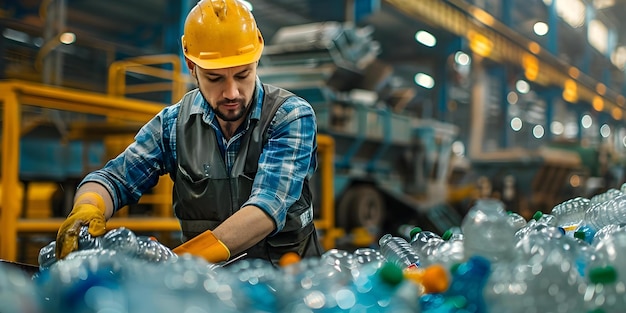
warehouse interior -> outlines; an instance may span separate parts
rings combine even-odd
[[[575,197],[589,198],[626,183],[626,28],[624,0],[248,0],[249,5],[267,44],[257,72],[263,81],[288,89],[306,99],[315,107],[320,135],[320,164],[315,181],[316,221],[326,248],[373,246],[384,233],[403,235],[415,225],[441,234],[457,226],[478,198],[497,198],[528,220],[537,211],[548,213],[558,204]],[[180,47],[184,18],[197,1],[139,0],[1,0],[0,5],[0,102],[2,106],[2,182],[0,258],[34,264],[40,248],[53,238],[62,218],[69,212],[74,189],[82,177],[122,151],[142,125],[163,107],[177,102],[195,83],[185,66]],[[157,233],[166,243],[179,226],[171,211],[171,181],[165,176],[153,192],[112,219],[110,228],[125,226],[137,231]]]

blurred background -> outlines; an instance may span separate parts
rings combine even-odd
[[[251,0],[247,2],[267,43],[257,72],[264,82],[283,87],[307,99],[314,107],[318,120],[321,163],[313,183],[316,196],[316,222],[325,247],[370,247],[384,232],[405,235],[414,225],[439,233],[457,225],[477,198],[500,198],[509,209],[529,219],[536,211],[549,212],[555,205],[575,197],[590,197],[613,188],[618,188],[625,182],[626,140],[626,73],[626,0]],[[184,93],[194,87],[179,49],[185,15],[197,1],[150,0],[0,0],[0,93],[2,136],[0,239],[0,258],[33,263],[40,248],[53,239],[60,222],[70,209],[74,190],[82,177],[122,151],[139,128],[163,107],[177,102]],[[137,204],[126,207],[109,223],[109,228],[125,226],[138,232],[154,233],[166,244],[175,245],[179,225],[171,211],[171,180],[164,176],[157,187]]]

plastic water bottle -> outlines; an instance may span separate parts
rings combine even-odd
[[[364,266],[373,266],[378,268],[382,266],[385,261],[385,259],[378,249],[370,248],[357,248],[353,253],[354,259],[359,267]]]
[[[557,222],[555,216],[554,216],[550,214],[546,214],[541,211],[536,211],[533,216],[529,223],[535,223],[544,224],[550,226],[556,226]]]
[[[415,252],[416,252],[420,259],[420,265],[424,266],[432,264],[433,260],[429,260],[438,248],[444,241],[440,236],[433,232],[429,231],[424,231],[419,227],[415,227],[411,232],[411,239],[410,244]]]
[[[626,224],[611,224],[603,227],[598,230],[593,238],[591,242],[591,244],[597,244],[597,243],[606,239],[613,234],[613,233],[626,231]]]
[[[137,237],[134,232],[124,227],[120,227],[109,231],[104,235],[102,237],[102,248],[107,249],[114,250],[120,253],[126,253],[132,255],[136,255],[138,251],[139,247]]]
[[[56,258],[55,252],[56,248],[56,241],[51,241],[49,244],[40,249],[38,257],[38,265],[39,263],[40,270],[44,270],[48,268],[57,261]]]
[[[419,312],[419,299],[420,293],[418,285],[405,279],[404,274],[405,269],[387,261],[381,268],[366,267],[359,271],[355,277],[350,290],[345,290],[345,294],[354,293],[354,305],[345,305],[339,307],[343,310],[334,311],[338,312]]]
[[[98,249],[102,247],[101,246],[102,237],[93,237],[89,232],[89,228],[85,226],[80,228],[79,232],[78,243],[78,250]]]
[[[420,260],[418,255],[410,244],[404,239],[400,237],[395,237],[390,234],[386,234],[379,239],[380,251],[387,261],[392,263],[402,268],[415,267],[420,265]]]
[[[568,235],[572,235],[583,221],[585,216],[585,210],[590,206],[590,200],[582,197],[577,197],[563,202],[553,207],[551,211],[551,215],[555,216],[557,225],[563,228]]]
[[[626,195],[621,193],[618,196],[598,204],[592,204],[585,212],[585,224],[591,227],[597,231],[603,227],[612,224],[619,224],[626,223]]]
[[[582,312],[584,291],[585,283],[569,256],[563,249],[551,249],[547,248],[532,254],[531,258],[525,259],[519,258],[515,262],[507,263],[500,263],[495,266],[484,291],[485,298],[489,306],[490,312],[508,312],[512,313],[535,312]]]
[[[465,260],[464,249],[464,240],[465,236],[461,233],[455,233],[451,230],[447,230],[441,237],[444,241],[437,245],[436,249],[433,250],[432,254],[428,256],[428,264],[441,264],[447,269],[456,264],[461,263]]]
[[[490,275],[492,266],[490,260],[478,255],[470,256],[467,261],[453,268],[452,273],[452,280],[448,289],[444,294],[446,299],[454,302],[460,300],[463,302],[463,312],[485,313],[488,312],[486,303],[483,295],[483,291]]]
[[[603,240],[596,242],[593,246],[595,258],[589,263],[589,268],[612,266],[614,267],[618,274],[618,279],[624,283],[626,283],[626,275],[622,275],[621,273],[626,273],[626,232],[619,231],[609,235]]]
[[[176,259],[178,256],[171,251],[170,249],[159,242],[153,237],[145,236],[137,236],[137,254],[136,254],[138,258],[152,262],[164,262],[172,259]]]
[[[593,268],[589,272],[589,282],[585,294],[585,298],[588,312],[618,313],[623,312],[626,307],[626,290],[623,283],[618,281],[618,274],[614,267],[610,266]]]
[[[508,217],[507,221],[511,224],[516,231],[526,226],[527,222],[525,218],[519,214],[515,212],[511,211],[507,211],[507,215]]]
[[[502,202],[495,199],[481,199],[472,207],[464,218],[461,227],[462,231],[465,236],[464,243],[464,249],[465,257],[468,258],[474,255],[480,255],[486,258],[492,262],[496,262],[508,260],[512,258],[513,253],[512,251],[515,239],[515,229],[507,221],[508,218]]]
[[[23,272],[13,267],[0,263],[0,311],[15,313],[22,312],[35,313],[44,312],[42,303],[38,290],[30,277]]]
[[[604,192],[594,196],[590,199],[590,204],[596,204],[604,202],[624,194],[621,191],[613,188],[612,188]]]

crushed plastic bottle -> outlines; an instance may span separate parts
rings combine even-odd
[[[379,240],[380,251],[387,261],[392,263],[402,268],[415,267],[420,265],[420,258],[413,248],[404,238],[392,236],[391,234],[384,234]]]
[[[566,234],[572,236],[573,234],[583,221],[585,216],[585,210],[590,206],[590,200],[582,197],[577,197],[563,202],[553,207],[551,213],[556,219],[556,223],[565,230]]]
[[[623,312],[626,307],[626,290],[623,283],[618,280],[618,274],[614,267],[610,266],[598,267],[594,268],[589,271],[589,282],[585,294],[585,299],[588,312],[618,313]]]
[[[512,225],[507,222],[508,218],[502,202],[495,199],[481,199],[472,207],[463,219],[461,227],[462,231],[465,236],[464,243],[464,253],[466,258],[476,255],[482,256],[493,262],[506,261],[512,259],[513,255],[513,247],[515,239],[515,230]]]

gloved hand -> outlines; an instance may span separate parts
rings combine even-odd
[[[227,246],[214,235],[211,230],[208,230],[177,247],[172,250],[175,254],[181,255],[185,253],[204,258],[207,262],[216,263],[227,261],[230,257],[230,252]]]
[[[88,226],[89,232],[94,237],[104,235],[106,231],[105,204],[103,198],[98,194],[94,192],[85,192],[78,197],[72,210],[59,229],[56,238],[56,248],[55,255],[58,260],[65,258],[70,253],[78,249],[78,243],[80,228],[83,226]]]

